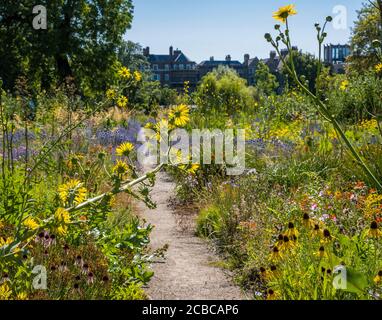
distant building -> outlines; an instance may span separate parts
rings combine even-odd
[[[195,62],[190,60],[181,50],[174,50],[172,46],[169,49],[169,54],[166,55],[150,54],[150,48],[146,47],[143,51],[144,56],[146,56],[150,64],[150,68],[153,75],[153,81],[159,81],[163,86],[167,85],[173,88],[180,89],[184,87],[184,83],[188,81],[191,88],[196,86],[198,79],[198,73]]]
[[[343,45],[339,44],[337,45],[329,44],[324,46],[324,61],[327,65],[331,66],[334,73],[344,73],[345,71],[346,61],[347,57],[351,54],[351,50],[349,45]]]
[[[227,55],[225,59],[226,60],[215,60],[214,57],[211,57],[210,60],[202,61],[197,67],[197,68],[199,72],[199,77],[200,79],[207,74],[220,66],[223,66],[228,67],[236,71],[239,75],[240,76],[246,79],[247,74],[245,66],[240,62],[236,60],[232,60],[230,55]]]

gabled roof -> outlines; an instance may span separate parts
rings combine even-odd
[[[148,56],[148,58],[149,62],[154,63],[170,63],[174,62],[179,63],[196,63],[192,61],[186,56],[181,52],[179,54],[175,55],[168,55],[152,54]]]

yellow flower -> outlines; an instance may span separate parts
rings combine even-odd
[[[273,261],[277,261],[281,259],[282,257],[282,256],[278,247],[276,246],[274,246],[272,250],[271,256],[271,260]]]
[[[129,169],[128,165],[125,162],[118,160],[116,165],[114,166],[113,171],[115,173],[118,175],[122,175],[126,173]]]
[[[57,234],[61,236],[65,236],[66,235],[68,230],[67,226],[63,225],[65,226],[58,226],[56,229]]]
[[[122,67],[118,72],[119,76],[123,78],[123,79],[127,79],[131,78],[131,73],[129,69],[125,67]]]
[[[176,125],[174,126],[180,127],[185,126],[190,120],[189,113],[189,109],[187,105],[181,104],[181,105],[173,107],[169,112],[169,121]]]
[[[63,208],[58,208],[55,213],[55,218],[61,225],[64,224],[69,224],[70,222],[71,221],[69,212]]]
[[[319,258],[323,258],[327,257],[327,252],[326,254],[325,247],[323,246],[321,246],[318,251],[317,254],[317,255]]]
[[[33,218],[29,217],[25,220],[24,219],[23,225],[27,228],[31,230],[35,230],[39,228],[39,225]]]
[[[16,298],[18,299],[16,300],[28,300],[28,296],[27,293],[23,292],[19,292],[21,293],[18,293]]]
[[[107,98],[111,100],[115,98],[116,94],[116,91],[113,89],[108,89],[106,92],[106,94]]]
[[[116,152],[117,156],[129,156],[129,155],[134,148],[134,146],[133,144],[129,142],[126,142],[122,144],[117,148],[116,147]]]
[[[4,284],[0,285],[0,300],[9,300],[12,294],[12,292],[7,283],[2,283]]]
[[[73,179],[66,183],[60,186],[59,186],[58,190],[61,201],[65,204],[67,204],[72,205],[72,204],[76,205],[82,203],[86,198],[87,191],[85,187],[83,187],[81,182],[79,180]]]
[[[349,82],[348,80],[345,80],[341,82],[340,89],[343,91],[347,90],[347,87],[348,89],[350,83]]]
[[[289,239],[294,240],[296,240],[298,235],[299,234],[294,225],[291,221],[288,225],[288,229],[286,233],[286,235]]]
[[[278,293],[271,289],[269,289],[267,293],[267,300],[279,300],[280,298]]]
[[[373,221],[370,226],[369,230],[368,231],[368,236],[372,238],[380,238],[382,236],[382,232],[379,229],[378,223],[375,221]]]
[[[375,284],[380,284],[382,280],[382,271],[379,271],[377,275],[373,280]]]
[[[187,171],[188,171],[188,173],[192,174],[196,174],[197,170],[198,171],[200,167],[200,165],[196,163],[192,163],[189,167]]]
[[[377,74],[381,74],[382,72],[382,63],[380,63],[375,66],[375,70]]]
[[[273,14],[273,18],[283,23],[285,23],[288,17],[297,14],[297,12],[295,9],[295,5],[288,5],[286,6],[281,7]]]
[[[140,72],[139,71],[135,71],[134,73],[134,77],[137,82],[141,81],[142,80],[142,76]]]
[[[14,239],[11,237],[6,238],[0,237],[0,247],[2,247],[6,245],[11,245],[9,244],[13,243]]]
[[[117,103],[118,107],[123,108],[127,106],[128,102],[128,98],[124,96],[120,96],[117,101]]]

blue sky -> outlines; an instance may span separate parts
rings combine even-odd
[[[217,59],[223,59],[229,53],[233,59],[243,60],[244,53],[248,53],[252,56],[267,57],[271,48],[264,38],[264,33],[273,31],[274,20],[271,15],[279,7],[293,2],[296,6],[298,14],[290,19],[294,43],[305,52],[316,53],[317,49],[315,34],[314,23],[323,21],[327,15],[333,15],[332,11],[335,6],[342,5],[347,8],[347,28],[342,31],[329,26],[327,42],[338,43],[347,42],[351,33],[351,28],[356,17],[356,12],[361,6],[363,0],[296,0],[292,2],[281,0],[198,0],[187,1],[177,0],[134,0],[135,11],[133,25],[124,38],[139,43],[143,46],[150,46],[152,53],[166,54],[170,45],[180,49],[192,60],[199,62],[213,56]]]

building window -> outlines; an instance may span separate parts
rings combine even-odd
[[[170,79],[169,73],[168,75],[166,72],[165,77],[165,81],[169,81]]]
[[[165,64],[165,70],[168,71],[170,69],[168,64]]]
[[[156,81],[160,81],[160,75],[158,74],[153,74],[153,80]]]
[[[158,65],[156,64],[153,65],[153,70],[156,71],[158,70]]]
[[[180,64],[179,67],[180,70],[184,70],[184,65],[182,64]]]
[[[176,64],[174,64],[174,70],[178,70],[178,65]]]

